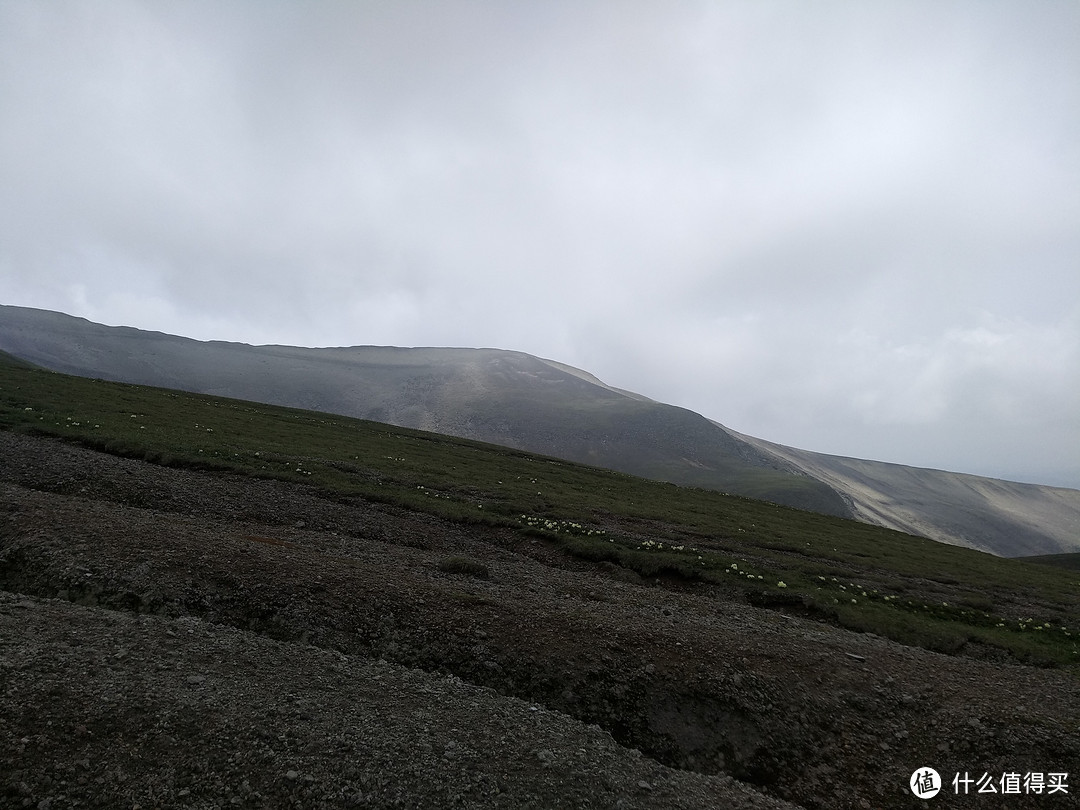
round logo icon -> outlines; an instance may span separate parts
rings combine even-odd
[[[920,767],[913,772],[909,784],[912,792],[917,798],[928,799],[937,795],[942,786],[940,777],[937,771],[928,767]]]

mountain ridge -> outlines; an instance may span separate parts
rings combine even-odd
[[[739,433],[692,411],[608,385],[586,370],[513,350],[426,347],[360,346],[313,348],[199,340],[121,326],[106,326],[52,311],[0,305],[0,349],[20,359],[55,371],[323,411],[484,441],[679,484],[718,490],[885,526],[1005,556],[1052,554],[1080,550],[1080,491],[826,455],[787,447]]]
[[[805,473],[828,483],[848,499],[858,520],[921,536],[930,536],[940,526],[952,524],[953,544],[975,549],[986,550],[1006,556],[1027,556],[1040,554],[1041,545],[1032,545],[1029,550],[1023,539],[1041,527],[1052,526],[1058,537],[1080,536],[1080,517],[1077,513],[1077,491],[1068,488],[1022,483],[967,474],[806,451],[743,435],[746,441],[790,462]],[[918,510],[913,505],[929,486],[943,498],[939,505],[923,503]],[[962,524],[943,507],[945,503],[968,516]],[[911,481],[912,470],[918,470],[918,480]],[[1032,506],[1037,503],[1037,513],[1032,513]]]

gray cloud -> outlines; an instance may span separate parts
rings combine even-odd
[[[1080,61],[1080,9],[1073,3],[643,3],[119,3],[0,4],[0,300],[197,337],[317,345],[366,344],[494,346],[518,349],[580,365],[610,383],[697,410],[739,430],[809,449],[1080,487]]]

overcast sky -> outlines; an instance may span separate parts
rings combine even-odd
[[[198,338],[316,346],[369,344],[493,347],[519,350],[580,366],[611,384],[692,409],[742,432],[805,449],[1080,488],[1080,2],[1056,2],[676,2],[374,2],[27,2],[0,0],[0,301]]]

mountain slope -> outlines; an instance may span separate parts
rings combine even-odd
[[[358,347],[316,349],[201,341],[124,327],[107,327],[55,312],[0,305],[0,350],[40,366],[78,375],[173,388],[335,413],[499,444],[675,483],[724,491],[898,529],[945,542],[1012,556],[1080,551],[1080,491],[1023,484],[857,459],[844,459],[785,447],[735,432],[696,413],[606,385],[586,371],[519,352],[490,349]]]
[[[13,307],[0,307],[0,349],[43,367],[77,375],[165,387],[334,413],[495,443],[675,483],[722,490],[828,514],[851,516],[850,507],[828,486],[791,468],[695,413],[606,386],[588,373],[523,353],[491,349],[359,347],[317,349],[199,341],[124,327],[108,327],[57,313]]]
[[[228,440],[248,460],[267,434],[290,461],[318,466],[325,450],[351,442],[388,464],[372,443],[396,442],[409,457],[426,451],[410,474],[429,482],[471,450],[482,468],[545,473],[553,510],[589,520],[592,509],[566,500],[583,476],[635,496],[609,500],[603,527],[626,542],[701,537],[697,522],[745,518],[748,531],[703,555],[738,561],[741,578],[718,564],[711,579],[642,578],[610,561],[587,563],[555,532],[439,516],[440,498],[405,507],[297,481],[162,466],[0,429],[0,631],[7,676],[0,683],[0,806],[222,806],[237,792],[244,807],[473,807],[780,808],[909,808],[912,762],[928,762],[947,775],[972,766],[996,773],[1023,767],[1062,772],[1080,756],[1080,689],[1071,639],[1078,619],[1075,576],[854,523],[701,491],[680,490],[668,501],[637,496],[675,488],[485,446],[342,419],[82,381],[65,385],[80,412],[100,415],[100,432],[121,430],[133,405],[151,424],[135,434],[149,444],[197,435],[188,418],[153,431],[159,417],[196,415],[219,426],[251,424]],[[811,566],[836,583],[820,592],[807,580],[802,594],[822,606],[814,613],[771,582]],[[1049,649],[1051,640],[1068,657],[1055,668],[1022,665],[999,645]],[[50,381],[21,377],[32,414],[55,414]],[[831,528],[837,538],[810,548],[782,525]],[[476,468],[456,470],[493,507],[501,493],[477,487]],[[670,501],[709,503],[685,525]],[[824,611],[856,584],[872,596]],[[1004,611],[980,623],[966,603]],[[774,547],[783,536],[793,541],[784,554]],[[898,643],[868,628],[891,629]],[[352,488],[359,470],[337,483]]]
[[[747,442],[788,462],[815,479],[825,482],[850,499],[856,519],[909,533],[1008,556],[1018,556],[1076,551],[1080,545],[1080,492],[1070,489],[1020,483],[963,474],[829,455],[795,449],[747,436]],[[1057,542],[1056,552],[1045,551]]]

